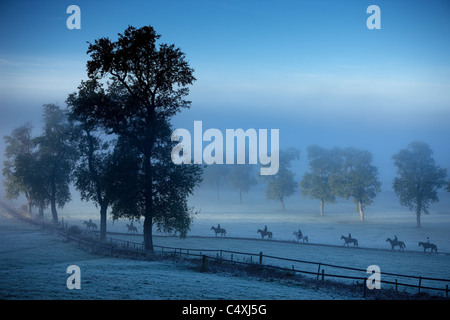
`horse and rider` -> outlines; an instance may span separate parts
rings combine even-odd
[[[424,249],[424,254],[428,248],[429,250],[430,248],[431,254],[434,250],[437,254],[437,246],[429,241],[429,237],[427,237],[427,242],[419,242],[419,248],[421,245]]]
[[[93,222],[92,223],[92,219],[89,219],[89,221],[84,221],[84,224],[86,224],[86,229],[90,230],[90,229],[94,230],[94,229],[96,230],[97,229],[97,225]]]
[[[217,234],[220,233],[222,237],[226,235],[226,231],[223,227],[222,229],[219,223],[217,226],[217,227],[212,226],[211,229],[212,231],[213,229],[217,238]]]
[[[127,233],[136,233],[138,232],[137,227],[133,225],[133,221],[131,221],[129,225],[128,223],[126,226],[128,229]]]
[[[308,238],[307,236],[303,236],[302,232],[299,227],[298,231],[296,231],[292,234],[296,236],[298,241],[303,240],[303,243],[308,242]]]
[[[345,245],[349,246],[349,243],[353,243],[354,247],[358,247],[358,243],[357,239],[353,238],[352,237],[350,232],[348,236],[349,237],[347,237],[343,235],[341,236],[341,239],[345,240],[344,241],[344,247]]]
[[[387,237],[386,242],[389,242],[393,251],[396,246],[399,246],[399,250],[403,250],[406,246],[404,242],[398,240],[397,235],[394,235],[394,239],[388,238]]]
[[[267,226],[266,224],[263,230],[259,229],[258,229],[257,233],[260,233],[263,240],[265,236],[268,236],[268,239],[272,239],[273,234],[271,233],[273,232],[268,231]]]

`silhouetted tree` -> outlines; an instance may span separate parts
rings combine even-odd
[[[73,130],[64,111],[54,104],[46,104],[44,107],[44,129],[42,135],[36,138],[36,142],[39,148],[39,158],[42,163],[43,184],[48,191],[53,223],[58,223],[58,216],[56,207],[62,208],[65,204],[71,200],[69,185],[71,178],[70,174],[77,155],[76,150],[72,144],[72,136]]]
[[[392,156],[394,164],[397,168],[398,177],[394,178],[393,183],[394,190],[400,200],[401,205],[408,207],[411,211],[415,211],[416,215],[416,226],[421,228],[421,220],[420,218],[422,214],[429,214],[428,208],[430,204],[439,201],[437,191],[445,185],[445,181],[447,174],[447,170],[436,165],[432,155],[433,153],[428,144],[416,141],[409,144],[407,148],[400,151]]]
[[[100,120],[89,116],[89,110],[94,108],[95,105],[104,104],[108,104],[108,98],[101,85],[95,80],[89,80],[80,84],[78,92],[70,94],[66,102],[71,111],[70,115],[70,119],[74,124],[74,140],[78,149],[79,158],[74,173],[75,180],[74,182],[75,186],[80,193],[82,200],[88,201],[92,201],[100,207],[100,238],[103,242],[106,238],[106,232],[107,210],[111,201],[108,189],[113,179],[114,173],[112,166],[112,160],[115,142],[111,139],[106,139],[106,130],[101,124]]]
[[[24,125],[17,128],[12,131],[11,135],[4,137],[5,144],[6,146],[4,155],[6,159],[3,164],[3,168],[2,172],[5,179],[4,183],[5,189],[5,196],[9,199],[14,199],[18,198],[20,194],[23,194],[27,200],[28,212],[31,214],[33,202],[32,204],[31,186],[25,181],[23,176],[19,175],[17,171],[18,161],[19,157],[30,155],[32,154],[34,147],[34,143],[31,134],[32,127],[30,123]]]
[[[146,250],[153,250],[152,229],[155,217],[161,213],[161,204],[154,202],[166,199],[168,208],[174,209],[169,199],[161,194],[159,198],[155,200],[155,193],[156,161],[161,161],[160,157],[155,155],[156,144],[164,139],[158,129],[167,127],[167,123],[170,118],[184,108],[190,108],[190,101],[184,100],[189,92],[188,86],[194,82],[193,70],[186,61],[184,53],[173,45],[163,44],[156,44],[160,37],[150,25],[137,29],[131,26],[118,36],[118,41],[113,41],[108,38],[101,38],[90,44],[87,53],[91,56],[87,64],[88,76],[92,79],[101,78],[108,76],[112,82],[108,88],[110,99],[108,105],[100,104],[91,109],[89,115],[102,121],[103,125],[127,141],[130,147],[133,147],[139,160],[140,183],[131,191],[141,196],[138,213],[144,217],[144,245]],[[125,207],[115,206],[116,215],[120,208],[126,211]],[[186,196],[186,192],[182,192],[182,196]],[[125,194],[118,195],[126,198]],[[183,207],[176,210],[187,209]],[[194,177],[190,176],[185,179]]]
[[[201,173],[202,169],[200,165],[190,165],[186,164],[176,165],[171,161],[171,151],[175,144],[170,138],[170,128],[167,123],[165,128],[158,128],[152,158],[152,180],[153,184],[152,195],[152,221],[159,231],[171,233],[179,233],[180,237],[185,237],[190,228],[194,212],[188,205],[188,196],[192,194],[195,188],[201,181]],[[111,198],[112,213],[113,219],[125,218],[138,220],[145,215],[145,196],[141,191],[146,183],[146,178],[141,171],[144,159],[137,148],[131,143],[126,136],[121,136],[118,140],[113,160],[114,179],[110,186],[109,191]]]
[[[302,196],[320,200],[320,215],[324,216],[324,204],[336,203],[336,195],[331,185],[331,179],[340,172],[342,165],[342,159],[340,150],[337,147],[330,150],[314,145],[307,148],[307,158],[309,162],[309,171],[305,173],[299,184]]]
[[[347,199],[352,198],[357,207],[356,208],[360,215],[360,220],[364,222],[364,210],[366,206],[371,204],[376,196],[381,190],[381,184],[378,178],[378,169],[372,165],[372,154],[367,151],[354,148],[346,148],[342,150],[342,167],[338,174],[331,176],[331,185],[334,193]]]
[[[37,150],[31,153],[25,153],[16,157],[16,168],[15,175],[27,186],[29,195],[32,200],[32,205],[38,208],[39,217],[43,218],[45,208],[49,205],[50,197],[50,189],[49,176],[47,173],[46,163],[41,156],[41,152]]]
[[[290,170],[291,166],[291,161],[299,159],[300,155],[300,151],[294,148],[290,148],[288,149],[280,151],[279,162],[279,169],[277,174],[273,175],[260,176],[263,180],[267,182],[265,193],[267,199],[272,200],[280,201],[283,210],[285,210],[285,205],[284,200],[288,197],[294,194],[297,187],[297,185],[294,179],[295,173]]]

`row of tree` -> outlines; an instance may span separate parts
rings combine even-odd
[[[346,148],[340,148],[336,147],[329,149],[315,145],[307,147],[307,156],[309,167],[298,184],[294,178],[295,174],[291,168],[291,161],[299,159],[300,151],[292,148],[280,151],[280,168],[278,174],[273,176],[259,176],[262,182],[267,183],[265,193],[267,199],[279,201],[284,211],[285,207],[284,200],[294,194],[299,186],[300,192],[305,198],[316,199],[320,201],[320,213],[323,217],[325,204],[335,203],[338,197],[353,201],[360,216],[360,220],[364,221],[364,209],[371,204],[381,190],[377,167],[372,164],[373,155],[368,151],[350,147]],[[447,170],[436,165],[432,156],[433,152],[427,144],[422,142],[413,142],[406,148],[391,156],[399,174],[393,181],[393,188],[402,205],[407,207],[416,214],[417,226],[421,227],[420,218],[423,213],[428,214],[430,204],[439,201],[437,191],[444,186],[450,193],[450,181],[446,182]],[[256,175],[250,166],[237,165],[231,168],[221,165],[213,165],[206,168],[204,175],[204,182],[215,186],[218,198],[220,186],[228,182],[232,188],[238,190],[240,202],[242,203],[242,193],[248,192],[249,188],[257,183]]]
[[[3,173],[5,177],[6,193],[10,198],[22,193],[28,198],[29,207],[38,206],[41,213],[46,206],[51,206],[53,221],[58,222],[56,207],[62,206],[70,200],[69,182],[73,181],[84,200],[92,201],[100,207],[100,235],[103,240],[106,235],[106,213],[109,206],[113,218],[143,219],[145,249],[153,251],[152,230],[153,225],[166,232],[179,232],[181,236],[186,234],[192,221],[193,209],[188,206],[187,198],[201,181],[202,168],[197,165],[173,165],[170,155],[174,144],[171,140],[171,117],[183,109],[190,107],[190,101],[186,100],[190,86],[196,79],[181,50],[173,45],[158,43],[160,37],[150,25],[139,29],[129,26],[114,42],[108,38],[101,38],[90,44],[87,52],[90,58],[87,63],[88,81],[82,81],[77,91],[67,96],[67,111],[50,104],[44,106],[44,129],[41,136],[31,137],[31,124],[15,129],[5,140],[7,147]],[[108,78],[108,82],[102,82],[102,78]]]

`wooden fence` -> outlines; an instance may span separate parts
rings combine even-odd
[[[209,260],[222,261],[244,265],[259,265],[263,267],[286,272],[294,274],[298,273],[308,275],[319,281],[324,281],[332,278],[356,281],[361,281],[364,298],[366,294],[366,282],[369,275],[365,269],[318,262],[267,255],[262,252],[257,253],[253,253],[219,249],[210,249],[184,248],[153,245],[155,254],[166,255],[173,257],[182,257],[192,259],[201,259],[202,263],[202,269],[206,269],[206,266]],[[385,272],[381,272],[380,285],[386,284],[389,285],[398,292],[400,287],[411,288],[417,293],[421,293],[425,290],[444,293],[448,299],[450,279],[416,276]],[[89,237],[94,241],[88,242],[87,246],[92,246],[92,250],[101,250],[108,252],[112,255],[116,252],[126,252],[130,255],[138,257],[146,257],[148,253],[144,248],[143,243],[139,243],[115,238],[109,238],[103,243],[99,242],[99,236],[97,232],[88,231],[84,231],[85,237]],[[78,241],[82,241],[75,237],[71,237],[71,240]],[[434,285],[424,285],[424,280]]]
[[[365,298],[366,292],[366,282],[368,277],[365,269],[294,259],[262,254],[263,252],[255,253],[243,252],[219,249],[210,249],[180,248],[154,245],[154,253],[164,255],[176,256],[194,259],[201,259],[204,268],[209,260],[216,260],[245,265],[259,265],[263,267],[293,273],[305,274],[314,277],[318,280],[325,281],[325,278],[333,278],[362,281],[363,293]],[[108,238],[107,241],[101,242],[97,232],[84,230],[80,235],[71,234],[68,230],[67,224],[60,227],[53,224],[44,224],[44,221],[38,222],[33,219],[20,216],[20,218],[34,224],[38,224],[44,229],[51,230],[66,238],[67,241],[77,242],[78,245],[90,249],[94,252],[112,255],[118,254],[145,258],[151,253],[144,250],[144,244],[125,240],[112,238]],[[428,290],[441,292],[445,292],[445,297],[448,298],[449,290],[448,286],[450,279],[416,276],[393,273],[381,272],[380,284],[390,284],[397,292],[399,287],[414,288],[419,294],[423,290]],[[423,281],[440,284],[440,287],[434,286],[424,285]],[[387,276],[393,280],[383,280]],[[292,264],[288,268],[287,264]],[[309,265],[309,270],[305,267]],[[349,276],[349,271],[353,273]],[[332,273],[328,270],[334,270]],[[406,280],[410,280],[409,284]]]

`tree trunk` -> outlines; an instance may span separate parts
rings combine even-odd
[[[32,212],[32,202],[31,198],[27,193],[25,196],[27,200],[27,210],[29,215],[31,216]]]
[[[242,192],[240,188],[239,189],[239,199],[241,205],[242,203]]]
[[[51,188],[51,196],[50,196],[52,219],[53,223],[58,223],[58,216],[56,208],[56,185],[54,179],[52,179]]]
[[[152,252],[154,252],[152,237],[152,225],[153,225],[152,221],[152,217],[146,217],[145,216],[143,225],[144,241],[144,246],[145,250]]]
[[[101,205],[100,203],[100,241],[102,242],[106,241],[106,231],[107,213],[107,208],[108,206],[106,204],[102,203]]]
[[[282,207],[283,212],[285,210],[285,206],[284,202],[283,197],[280,197],[280,200]]]
[[[417,207],[416,214],[416,226],[417,228],[421,228],[421,204],[419,203]]]
[[[358,201],[358,205],[360,216],[360,221],[364,221],[364,216],[363,207],[361,201]]]
[[[324,216],[324,201],[325,200],[321,199],[320,204],[320,215],[323,216]]]
[[[144,238],[144,247],[146,251],[154,252],[152,236],[153,216],[153,179],[152,172],[151,159],[152,149],[150,144],[149,147],[145,149],[144,154],[144,176],[145,180],[144,185],[144,201],[145,205],[144,216],[143,230]]]
[[[39,206],[39,218],[42,219],[43,219],[44,213],[44,206],[45,205],[41,204]]]

